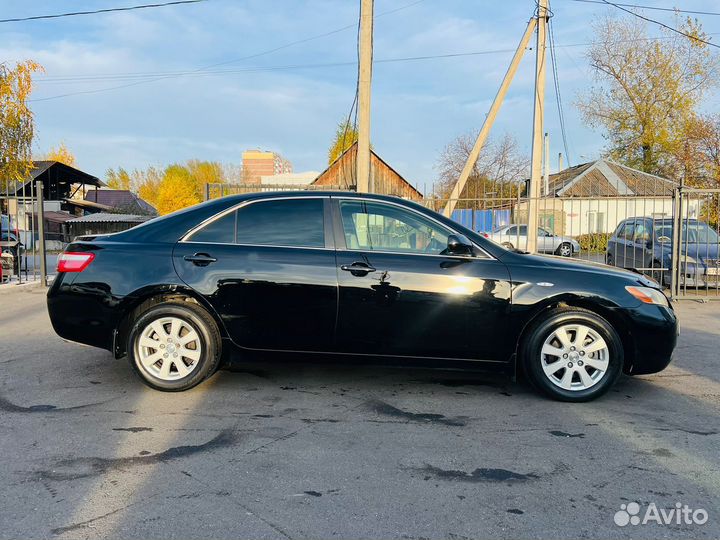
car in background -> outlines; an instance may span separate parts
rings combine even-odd
[[[673,236],[673,222],[671,218],[654,219],[650,217],[631,217],[622,221],[609,239],[605,257],[607,264],[624,268],[637,270],[647,274],[663,285],[669,286],[671,279]],[[684,219],[682,223],[679,252],[680,274],[680,284],[687,286],[718,286],[720,273],[720,237],[717,232],[705,222],[695,219]]]
[[[539,226],[537,240],[537,251],[543,253],[548,253],[566,257],[569,257],[580,252],[580,246],[577,241],[569,237],[556,235],[544,228]],[[509,249],[525,249],[527,245],[527,225],[508,225],[496,228],[492,233],[485,233],[484,236],[500,244]]]

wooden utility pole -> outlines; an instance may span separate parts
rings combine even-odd
[[[548,0],[538,0],[537,27],[536,64],[534,102],[531,174],[528,191],[528,200],[527,251],[532,253],[537,251],[538,213],[538,205],[540,194],[540,185],[542,174],[543,137],[544,114],[545,74],[546,44],[546,34],[548,19]]]
[[[357,192],[373,192],[375,187],[371,184],[370,171],[370,119],[372,66],[373,12],[373,6],[374,0],[361,0],[360,19],[359,65],[358,94],[358,144],[356,162]]]
[[[547,197],[549,190],[550,161],[549,163],[550,156],[549,152],[550,146],[549,134],[546,132],[544,135],[544,159],[543,188],[543,195]]]
[[[464,189],[470,174],[477,160],[500,108],[536,26],[536,18],[530,18],[526,30],[520,42],[484,122],[459,178],[450,194],[443,211],[444,216],[450,217]]]

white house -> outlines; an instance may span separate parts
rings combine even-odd
[[[596,161],[573,166],[550,176],[547,185],[541,187],[542,196],[538,201],[538,224],[557,234],[575,237],[582,234],[595,233],[612,233],[620,222],[629,217],[643,216],[661,218],[673,217],[673,192],[679,185],[674,181],[630,168],[609,160],[601,159]],[[527,202],[522,202],[518,207],[517,222],[524,222],[527,218]],[[699,209],[696,202],[685,207],[683,213],[696,218]]]

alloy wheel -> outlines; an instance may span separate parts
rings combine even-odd
[[[604,377],[608,370],[610,352],[606,342],[597,331],[583,324],[566,324],[555,329],[547,338],[543,344],[541,351],[541,366],[546,377],[555,385],[565,390],[574,391],[586,390],[594,386]]]
[[[198,332],[189,322],[177,317],[162,317],[151,322],[144,328],[138,339],[136,346],[136,358],[140,365],[151,375],[164,381],[174,381],[186,377],[198,366],[202,351],[202,343]]]
[[[572,253],[572,249],[570,245],[565,243],[564,243],[560,245],[559,250],[559,254],[564,257],[570,257]]]

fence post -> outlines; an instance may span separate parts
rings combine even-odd
[[[40,249],[40,274],[42,286],[47,286],[46,250],[45,239],[44,208],[44,204],[43,181],[36,181],[36,192],[38,207],[37,215],[38,223],[38,230]]]
[[[210,200],[210,185],[209,183],[205,183],[204,198],[205,202],[206,201]]]
[[[680,276],[680,249],[682,218],[682,198],[683,200],[682,188],[676,188],[673,193],[674,200],[673,209],[672,247],[671,254],[671,297],[675,298],[679,296]]]

